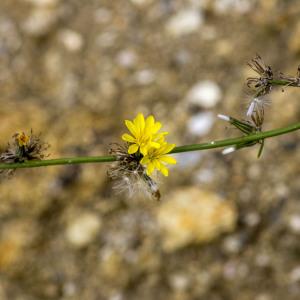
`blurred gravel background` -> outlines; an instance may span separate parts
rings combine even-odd
[[[112,194],[112,185],[106,176],[107,164],[19,170],[12,179],[1,179],[0,190],[0,300],[70,299],[75,300],[161,300],[220,299],[247,300],[300,299],[300,237],[299,131],[267,141],[262,158],[257,160],[257,146],[223,157],[218,150],[177,155],[178,165],[171,170],[169,178],[161,180],[162,202],[136,197],[132,199]],[[300,1],[203,0],[0,0],[0,128],[2,149],[15,131],[32,129],[51,144],[51,157],[106,154],[110,143],[119,141],[124,128],[123,120],[133,118],[138,112],[153,113],[170,133],[169,140],[179,145],[236,136],[240,133],[226,128],[225,122],[215,120],[217,112],[243,117],[249,96],[245,93],[245,79],[254,73],[245,65],[257,52],[275,69],[294,75],[300,60]],[[300,120],[300,90],[287,88],[283,94],[280,88],[271,94],[272,104],[267,110],[265,128],[269,129],[284,126]]]

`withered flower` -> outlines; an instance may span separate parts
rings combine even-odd
[[[280,79],[287,81],[287,82],[286,86],[291,86],[300,87],[300,66],[299,64],[297,71],[297,75],[293,77],[294,76],[290,76],[284,75],[281,71],[279,75]]]
[[[44,153],[49,148],[49,144],[42,142],[39,136],[34,135],[32,129],[29,135],[22,132],[17,133],[12,136],[13,140],[10,144],[9,142],[7,148],[3,153],[0,154],[0,163],[21,163],[32,160],[41,160],[50,155]],[[7,173],[12,173],[13,170],[8,170]]]
[[[263,61],[261,57],[257,54],[255,58],[251,60],[248,64],[258,75],[261,75],[258,77],[251,77],[247,78],[247,85],[250,89],[254,89],[256,92],[256,96],[260,96],[268,94],[271,90],[272,89],[272,85],[269,81],[273,79],[273,72],[270,66],[267,66]]]
[[[128,146],[122,146],[118,144],[111,144],[110,154],[111,154],[116,156],[117,160],[110,169],[107,173],[109,178],[115,182],[113,187],[117,193],[127,192],[130,197],[138,193],[145,194],[156,199],[156,200],[160,200],[160,194],[157,183],[147,174],[146,169],[140,162],[142,157],[140,154],[136,153],[132,154],[128,154]]]

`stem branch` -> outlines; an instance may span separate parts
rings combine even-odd
[[[170,153],[179,153],[184,152],[206,150],[216,148],[231,146],[247,142],[251,142],[258,141],[268,138],[289,133],[300,129],[300,122],[286,127],[245,136],[234,138],[198,144],[186,145],[175,147]],[[111,162],[116,161],[116,156],[109,155],[111,156],[77,157],[40,160],[34,161],[29,161],[21,163],[0,164],[0,169],[7,169],[30,168],[59,165],[68,165],[90,163],[96,163]]]

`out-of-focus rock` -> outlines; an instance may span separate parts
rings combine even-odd
[[[16,27],[14,23],[11,19],[4,17],[0,16],[0,55],[4,53],[5,52],[13,52],[17,50],[18,50],[21,45],[21,42],[19,34]]]
[[[27,0],[27,2],[31,3],[33,5],[41,7],[48,7],[55,6],[61,1],[59,0]]]
[[[241,249],[243,244],[241,239],[240,236],[236,235],[232,235],[227,237],[224,239],[223,247],[226,252],[231,253],[238,253]]]
[[[125,266],[126,266],[123,257],[115,250],[111,248],[105,248],[101,250],[100,259],[100,263],[101,273],[104,278],[108,280],[113,280],[119,283],[120,284],[127,281],[130,274],[126,271]]]
[[[162,234],[163,246],[166,251],[173,251],[191,244],[205,243],[214,239],[224,232],[228,232],[233,230],[235,226],[237,215],[235,207],[230,203],[222,199],[217,195],[207,191],[203,191],[197,188],[192,187],[175,191],[169,195],[170,201],[163,203],[160,207],[157,214],[157,218]]]
[[[209,112],[202,112],[193,116],[188,120],[187,127],[189,134],[200,137],[206,135],[211,129],[214,123],[215,119],[213,113]]]
[[[36,37],[41,37],[47,35],[55,26],[58,20],[58,14],[56,9],[42,8],[37,8],[32,10],[31,14],[29,16],[22,25],[22,28],[24,32],[31,36]]]
[[[17,221],[13,221],[9,222],[3,226],[2,226],[1,230],[0,247],[0,270],[2,271],[8,268],[12,265],[17,263],[23,256],[24,248],[30,244],[33,240],[35,236],[36,232],[36,228],[34,223],[28,220],[19,220]]]
[[[111,30],[112,31],[106,31],[98,35],[95,40],[96,45],[101,48],[107,48],[111,47],[116,43],[117,37],[118,36],[117,33]]]
[[[99,232],[101,228],[102,223],[98,216],[92,213],[86,213],[79,215],[67,228],[66,233],[66,237],[73,247],[80,248],[86,246],[93,241],[93,240]]]
[[[289,228],[290,228],[292,232],[299,234],[300,234],[300,214],[295,214],[291,216],[290,217],[288,222]]]
[[[200,168],[194,175],[194,182],[200,184],[204,184],[213,182],[215,178],[215,174],[216,175],[213,169],[211,168]]]
[[[197,83],[189,90],[187,94],[186,99],[190,104],[204,108],[211,108],[213,107],[220,101],[222,94],[220,87],[214,82],[209,80],[204,80],[206,81],[201,81]]]
[[[137,6],[144,6],[149,4],[154,1],[152,0],[130,0],[130,2]]]
[[[97,23],[101,24],[105,24],[111,21],[112,15],[112,11],[108,10],[110,9],[102,8],[98,8],[94,13],[94,19]]]
[[[289,40],[288,43],[289,50],[297,54],[300,53],[300,20],[293,28],[295,29],[293,30]]]
[[[131,50],[127,49],[120,51],[117,56],[117,61],[119,65],[125,68],[130,68],[136,65],[137,60],[137,56],[135,52]]]
[[[140,85],[148,85],[154,82],[156,78],[156,75],[154,71],[149,69],[146,69],[136,72],[135,77],[135,81]]]
[[[253,6],[253,2],[246,0],[217,0],[219,1],[214,1],[214,11],[219,14],[224,14],[233,12],[243,14],[249,12]],[[267,2],[271,2],[269,1],[264,1]]]
[[[202,159],[203,157],[203,153],[199,151],[196,151],[192,152],[187,152],[176,154],[177,158],[178,157],[177,161],[176,168],[179,168],[183,170],[187,168],[191,168],[196,166]]]
[[[290,277],[289,275],[291,282],[295,283],[296,282],[300,282],[300,266],[295,267],[290,273]]]
[[[83,38],[81,34],[75,31],[69,29],[65,29],[59,32],[59,39],[67,50],[71,52],[76,52],[82,49],[82,47],[84,43]]]
[[[201,12],[201,11],[202,10],[189,8],[189,9],[182,10],[180,11],[172,17],[170,18],[166,25],[166,29],[168,33],[172,36],[177,37],[192,33],[197,31],[204,21],[204,18]]]

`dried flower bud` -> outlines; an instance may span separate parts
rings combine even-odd
[[[0,163],[22,163],[26,161],[35,160],[41,160],[50,155],[44,152],[49,148],[49,144],[41,141],[39,136],[34,135],[32,129],[29,135],[22,132],[17,133],[12,136],[13,140],[11,143],[8,143],[8,147],[4,152],[0,154]],[[14,170],[7,170],[6,173],[11,174]],[[0,172],[2,174],[5,170]]]
[[[273,72],[270,66],[265,65],[265,64],[262,59],[259,55],[255,55],[257,56],[248,63],[248,64],[254,71],[260,75],[260,77],[251,77],[247,78],[247,86],[251,89],[257,90],[256,91],[256,95],[259,96],[267,94],[271,91],[272,86],[269,81],[273,79]]]
[[[128,154],[128,146],[122,146],[118,144],[113,144],[110,150],[110,154],[116,155],[117,160],[112,166],[108,172],[108,177],[114,181],[114,189],[117,193],[121,193],[126,192],[130,198],[138,193],[149,196],[157,200],[160,200],[160,194],[157,183],[147,174],[146,169],[140,162],[141,159],[140,154],[135,153],[133,154]]]

